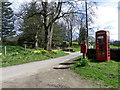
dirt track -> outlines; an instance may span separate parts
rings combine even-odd
[[[14,79],[12,78],[6,81],[3,81],[3,88],[98,88],[98,86],[95,86],[94,81],[90,80],[84,80],[80,78],[82,77],[77,74],[73,72],[69,69],[68,68],[67,69],[68,65],[64,63],[61,65],[62,64],[57,65],[47,68],[40,70],[37,72],[30,75],[29,74],[23,75],[19,77],[14,77]],[[69,63],[72,61],[67,62]]]

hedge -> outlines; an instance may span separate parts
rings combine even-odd
[[[88,58],[89,59],[96,59],[96,50],[94,49],[88,49],[88,51],[86,55]]]
[[[110,49],[111,59],[113,60],[120,61],[120,49]]]
[[[120,61],[120,49],[110,49],[110,56],[111,60]],[[88,53],[86,54],[89,60],[90,59],[96,59],[96,49],[88,49]]]

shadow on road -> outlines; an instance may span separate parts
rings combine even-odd
[[[70,65],[75,63],[61,63],[58,65]]]
[[[66,63],[61,63],[57,66],[52,68],[55,69],[66,69],[70,68],[72,64],[75,64],[72,62],[64,62]]]
[[[71,67],[69,67],[55,67],[52,69],[67,69]]]

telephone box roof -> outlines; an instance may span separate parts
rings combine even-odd
[[[98,30],[100,31],[96,31],[99,32],[110,32],[107,30]]]

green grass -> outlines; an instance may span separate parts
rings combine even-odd
[[[65,49],[73,49],[73,51],[80,51],[80,46],[72,46]]]
[[[2,55],[0,55],[0,58],[2,58],[2,67],[10,66],[15,65],[26,63],[37,61],[45,60],[48,59],[62,56],[67,55],[69,54],[65,53],[61,50],[60,50],[56,52],[48,52],[34,53],[34,51],[39,51],[34,49],[28,49],[25,51],[24,52],[24,48],[17,46],[7,46],[7,52],[6,56]],[[40,48],[39,50],[40,51]]]
[[[78,64],[79,60],[81,57],[76,58],[77,61],[75,62],[73,70],[77,73],[84,77],[84,79],[89,79],[91,78],[95,80],[95,81],[99,81],[104,83],[99,83],[100,86],[105,87],[118,88],[118,82],[119,84],[118,79],[119,74],[118,71],[118,64],[120,64],[120,63],[113,60],[111,60],[104,62],[88,62],[88,65],[86,66],[75,66]]]
[[[80,45],[79,47],[78,42],[72,42],[73,45],[70,47],[67,48],[69,49],[73,49],[73,51],[80,51]]]
[[[74,44],[78,45],[78,42],[72,42],[72,44]]]
[[[80,51],[80,46],[71,46],[71,48],[75,51]]]
[[[116,46],[110,45],[110,48],[117,49],[115,48],[119,48],[120,50],[120,46]]]

